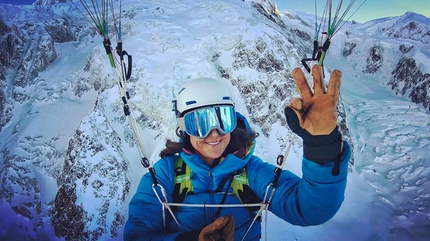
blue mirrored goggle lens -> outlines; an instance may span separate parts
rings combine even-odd
[[[234,108],[231,106],[215,106],[213,107],[203,108],[192,111],[184,115],[185,131],[190,135],[200,138],[206,138],[213,129],[216,129],[223,135],[227,134],[233,131],[236,126],[236,116]]]

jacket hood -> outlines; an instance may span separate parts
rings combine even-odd
[[[243,150],[238,150],[233,153],[228,154],[225,158],[224,157],[216,167],[212,168],[206,165],[199,155],[193,152],[192,153],[183,151],[180,153],[181,157],[191,169],[195,172],[202,172],[206,173],[211,170],[213,174],[223,175],[224,174],[229,174],[235,171],[243,168],[248,162],[252,156],[255,148],[256,140],[254,140],[251,144],[246,147],[245,154]],[[252,131],[248,121],[243,115],[236,111],[237,121],[237,126],[244,126],[248,131]]]

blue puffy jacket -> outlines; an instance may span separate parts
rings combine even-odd
[[[321,224],[333,217],[343,201],[346,182],[348,161],[350,157],[350,147],[345,141],[341,155],[340,174],[334,177],[331,173],[335,162],[329,162],[323,166],[304,158],[302,165],[302,179],[289,171],[283,170],[280,176],[278,185],[269,208],[274,214],[292,224],[304,226]],[[141,180],[136,193],[129,204],[129,216],[124,229],[124,240],[174,240],[181,232],[197,230],[214,221],[217,208],[199,207],[181,207],[175,210],[175,214],[181,226],[181,230],[166,211],[167,223],[166,231],[164,227],[162,206],[152,190],[153,180],[147,172]],[[256,193],[259,198],[263,199],[267,187],[273,180],[275,176],[275,166],[265,162],[253,155],[254,145],[252,145],[244,157],[240,158],[232,154],[227,155],[217,166],[212,169],[203,162],[198,155],[181,152],[180,156],[192,171],[193,194],[188,194],[182,203],[199,204],[220,204],[224,194],[213,193],[222,180],[231,173],[245,167],[248,175],[249,187]],[[174,170],[176,155],[159,160],[154,166],[158,182],[165,190],[169,202],[172,202],[175,176]],[[254,214],[244,207],[222,208],[220,216],[230,214],[234,216],[235,226],[235,240],[241,240],[254,218]],[[246,240],[260,240],[261,232],[261,224],[257,221],[246,236]],[[234,204],[241,202],[233,195],[228,195],[225,204]],[[239,115],[245,122],[249,128],[245,118]]]

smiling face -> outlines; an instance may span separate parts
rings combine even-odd
[[[225,150],[230,141],[231,137],[230,133],[225,135],[221,135],[217,130],[212,130],[206,138],[202,139],[192,136],[190,136],[190,141],[192,145],[202,159],[208,166],[212,167],[215,160],[221,156]]]

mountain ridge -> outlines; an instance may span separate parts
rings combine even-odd
[[[78,14],[70,10],[75,7],[62,1],[41,1],[30,9],[0,5],[0,11],[19,13],[16,21],[8,14],[0,20],[0,43],[8,48],[2,48],[0,104],[1,184],[1,210],[16,217],[1,222],[6,231],[0,231],[0,237],[30,237],[56,239],[121,239],[122,226],[127,216],[127,203],[143,171],[139,164],[135,141],[123,111],[112,74],[107,63],[101,40]],[[133,73],[129,85],[135,112],[152,160],[156,160],[165,138],[174,138],[175,121],[169,104],[179,86],[189,79],[206,75],[222,77],[237,98],[237,107],[249,119],[256,130],[261,134],[261,143],[270,143],[276,147],[257,147],[257,154],[274,161],[278,153],[286,146],[288,133],[281,110],[296,93],[290,73],[304,55],[311,54],[312,24],[301,25],[306,19],[285,18],[270,2],[218,1],[214,3],[178,3],[173,7],[169,1],[146,3],[131,0],[125,8],[123,16],[124,46],[134,56]],[[428,66],[424,62],[426,55],[419,47],[427,39],[425,31],[428,27],[416,22],[413,29],[409,21],[397,29],[400,37],[395,37],[396,32],[380,31],[376,37],[370,38],[373,28],[364,29],[366,24],[349,24],[334,39],[328,54],[329,59],[350,61],[355,72],[380,80],[380,84],[426,108],[429,102],[426,92],[428,88]],[[345,138],[349,138],[345,110],[349,106],[341,105],[340,117]],[[332,60],[326,64],[327,76],[336,65]],[[299,158],[301,143],[296,141],[294,155]],[[418,30],[422,30],[421,38],[413,37]],[[408,39],[406,43],[393,42],[393,39],[401,40]],[[54,119],[54,124],[43,125],[50,119]],[[283,126],[285,130],[280,132],[275,126]],[[408,35],[403,32],[409,26]]]

